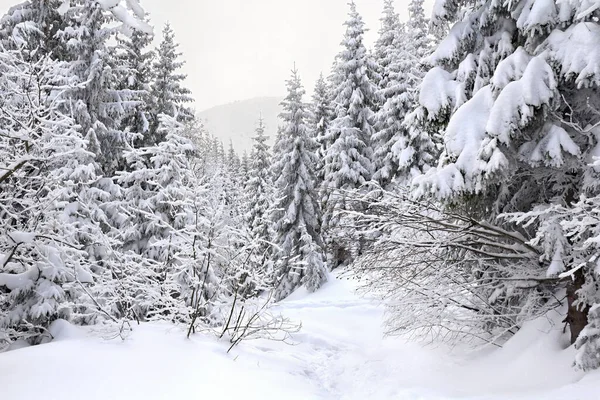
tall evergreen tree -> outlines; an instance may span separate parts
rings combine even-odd
[[[123,75],[119,77],[121,84],[120,90],[129,90],[136,104],[122,119],[122,129],[135,134],[134,143],[138,146],[150,145],[150,125],[152,121],[151,110],[151,99],[150,94],[153,77],[153,64],[155,57],[155,52],[147,49],[152,43],[153,35],[139,30],[134,30],[129,36],[119,37],[120,49],[117,58],[120,63],[126,67],[120,71]]]
[[[160,129],[165,137],[165,141],[147,147],[133,148],[125,153],[129,167],[118,174],[118,182],[123,188],[119,209],[126,210],[126,214],[115,232],[124,252],[132,252],[140,256],[140,264],[130,268],[139,268],[142,273],[131,270],[125,274],[128,279],[139,279],[138,275],[146,275],[147,283],[133,300],[137,304],[139,317],[149,318],[163,312],[172,306],[171,292],[178,292],[174,281],[168,278],[182,268],[181,260],[191,253],[189,247],[192,240],[188,228],[193,218],[194,185],[195,181],[188,157],[193,150],[191,142],[181,136],[182,126],[169,116],[162,115]]]
[[[340,82],[334,90],[335,118],[332,122],[326,138],[332,142],[325,159],[325,177],[324,188],[327,192],[327,200],[326,223],[331,220],[334,208],[347,209],[342,191],[356,189],[370,180],[373,172],[371,143],[373,132],[373,110],[377,104],[376,88],[367,71],[376,67],[369,57],[363,42],[364,30],[364,23],[357,11],[355,4],[351,3],[349,19],[345,24],[347,29],[343,42],[344,50],[338,55],[334,82]]]
[[[91,322],[96,316],[82,286],[94,284],[99,260],[98,247],[106,242],[101,226],[107,223],[99,206],[102,193],[96,188],[98,167],[92,154],[86,150],[87,144],[70,116],[63,114],[64,104],[69,101],[63,88],[70,78],[63,76],[66,64],[47,58],[34,62],[20,50],[0,52],[1,67],[0,80],[2,133],[0,140],[0,252],[3,256],[0,264],[0,341],[22,338],[38,344],[47,335],[47,329],[54,320],[61,318],[77,322]]]
[[[227,163],[228,167],[233,175],[236,176],[239,174],[239,170],[241,161],[233,146],[233,142],[230,138],[229,145],[227,152]]]
[[[252,160],[247,182],[245,186],[245,191],[247,207],[246,220],[254,246],[252,250],[253,253],[251,259],[254,268],[259,270],[264,275],[266,272],[266,265],[271,253],[271,247],[272,233],[269,215],[273,205],[273,185],[270,168],[271,162],[271,156],[268,143],[268,136],[266,136],[264,123],[261,116],[253,140]]]
[[[345,235],[337,230],[339,219],[343,212],[353,209],[347,198],[349,192],[356,190],[371,180],[374,169],[373,164],[372,137],[374,133],[374,111],[378,103],[377,89],[371,78],[376,67],[363,44],[364,23],[357,11],[355,3],[351,3],[349,17],[345,24],[347,28],[342,45],[344,49],[337,57],[332,82],[335,86],[333,90],[335,109],[335,117],[330,126],[326,138],[330,143],[325,159],[323,194],[325,206],[323,221],[323,227],[328,243],[328,254],[335,265],[349,261],[349,250],[339,243],[339,237]]]
[[[394,62],[401,47],[405,45],[398,37],[404,30],[404,26],[400,23],[399,16],[395,10],[392,0],[384,0],[384,6],[382,16],[380,19],[381,25],[378,38],[374,47],[374,56],[377,68],[379,80],[375,83],[380,90],[387,87],[389,80],[390,64]]]
[[[178,72],[184,63],[181,59],[181,54],[178,50],[179,44],[175,42],[174,32],[167,22],[163,30],[163,37],[158,49],[154,66],[154,81],[152,85],[151,96],[153,104],[153,114],[155,117],[152,132],[154,142],[157,143],[165,139],[158,131],[159,120],[156,117],[161,114],[169,115],[176,118],[180,122],[188,122],[194,119],[194,115],[192,110],[185,105],[193,101],[190,96],[191,91],[182,85],[187,76]]]
[[[31,61],[36,61],[45,56],[51,55],[56,60],[60,59],[64,61],[66,53],[65,44],[57,37],[57,33],[64,28],[65,20],[58,11],[61,4],[60,0],[28,0],[10,8],[0,21],[0,40],[5,50],[19,50],[25,53],[24,58]]]
[[[244,150],[240,161],[240,180],[245,181],[249,175],[250,167],[250,160],[248,156],[248,154],[246,150]]]
[[[281,172],[275,176],[276,197],[273,218],[275,235],[274,242],[276,246],[273,259],[275,283],[275,296],[278,301],[285,298],[296,288],[303,285],[310,291],[318,289],[326,279],[326,267],[320,228],[320,210],[314,185],[315,177],[314,171],[315,155],[312,151],[315,147],[314,141],[310,136],[306,122],[308,115],[302,98],[305,93],[295,68],[291,77],[287,82],[288,94],[282,104],[283,111],[280,116],[283,123],[280,129],[276,146],[274,170]]]
[[[435,142],[435,137],[430,136],[419,111],[413,112],[417,107],[418,90],[426,70],[425,57],[429,55],[431,46],[428,36],[428,21],[424,18],[423,0],[412,0],[409,6],[409,19],[406,25],[406,31],[396,31],[392,46],[388,47],[387,58],[383,60],[385,77],[380,88],[380,93],[385,102],[377,115],[375,142],[375,157],[376,172],[373,178],[385,187],[396,176],[401,183],[406,183],[414,176],[424,172],[434,163],[438,152]]]
[[[185,201],[194,197],[191,193],[194,181],[189,163],[189,154],[194,150],[191,142],[180,135],[182,127],[170,117],[163,114],[160,129],[170,140],[147,147],[129,150],[126,154],[131,170],[119,173],[119,182],[124,188],[122,209],[136,210],[127,217],[126,228],[122,228],[119,233],[125,248],[132,250],[154,260],[164,262],[168,257],[168,241],[172,231],[184,228],[183,219],[179,218],[180,213],[188,211],[190,207],[182,203],[178,205],[176,201]]]
[[[394,104],[393,99],[403,94],[407,89],[406,78],[406,57],[402,57],[405,53],[404,49],[407,44],[405,40],[404,25],[400,23],[399,17],[394,8],[392,0],[385,0],[378,40],[375,45],[376,60],[381,80],[377,81],[378,93],[382,103],[376,115],[375,127],[376,131],[373,138],[374,156],[373,163],[375,168],[374,179],[384,186],[390,182],[395,170],[385,160],[390,152],[391,142],[395,132],[402,124],[407,109],[401,104]]]
[[[324,179],[324,171],[325,157],[330,144],[327,138],[327,133],[333,119],[333,107],[331,103],[331,94],[327,83],[322,74],[321,74],[315,86],[311,110],[310,125],[312,136],[316,143],[316,147],[315,152],[317,163],[315,168],[317,181],[315,186],[319,189]]]
[[[108,25],[116,21],[111,13],[105,10],[101,4],[94,1],[78,0],[69,8],[64,10],[64,15],[68,20],[68,26],[57,34],[66,45],[69,53],[71,74],[76,80],[77,85],[71,90],[70,96],[72,101],[69,107],[82,131],[90,144],[90,148],[95,154],[105,176],[112,176],[114,172],[122,168],[122,154],[129,140],[128,133],[123,131],[121,121],[135,107],[134,97],[131,91],[120,88],[119,77],[130,74],[126,65],[122,65],[110,55],[118,52],[119,44],[114,42],[116,29]]]
[[[226,165],[227,160],[227,156],[226,154],[224,145],[222,140],[220,140],[215,137],[215,144],[216,154],[218,162],[222,165]]]

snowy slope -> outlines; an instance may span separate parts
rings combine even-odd
[[[208,131],[223,141],[226,147],[229,145],[229,139],[233,141],[234,148],[240,153],[245,150],[250,152],[252,145],[252,138],[259,118],[262,113],[266,127],[265,131],[269,138],[269,143],[272,144],[277,133],[278,117],[280,110],[279,104],[283,98],[275,97],[260,97],[218,106],[212,108],[198,113],[198,115],[204,123]]]
[[[124,399],[133,400],[217,398],[226,399],[381,399],[434,400],[451,399],[592,400],[600,393],[600,374],[594,373],[584,377],[570,368],[573,357],[572,351],[560,349],[561,326],[552,327],[547,320],[537,321],[523,329],[504,349],[474,358],[458,357],[441,348],[424,348],[396,339],[382,339],[382,307],[353,293],[354,283],[340,279],[334,279],[313,296],[299,290],[278,307],[282,313],[303,323],[302,331],[294,335],[295,345],[261,340],[246,342],[227,355],[227,344],[201,334],[187,341],[182,331],[165,324],[150,324],[137,327],[132,337],[123,342],[116,340],[108,341],[86,335],[83,330],[62,323],[53,343],[0,354],[0,386],[3,399],[26,399],[65,400]],[[543,339],[534,340],[541,330],[548,333]]]

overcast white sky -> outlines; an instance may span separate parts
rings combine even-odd
[[[187,63],[183,71],[188,74],[187,84],[196,100],[195,106],[198,111],[217,105],[260,96],[282,96],[285,92],[285,82],[295,61],[309,93],[320,72],[328,73],[334,56],[338,52],[344,31],[343,23],[347,16],[348,0],[141,0],[142,5],[150,14],[158,36],[166,20],[171,23]],[[367,35],[368,42],[372,43],[377,35],[383,0],[354,0],[370,31]],[[396,0],[396,7],[402,19],[406,19],[409,0]],[[0,0],[3,12],[20,0]],[[426,1],[427,14],[433,0]]]

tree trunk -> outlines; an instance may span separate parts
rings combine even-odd
[[[571,338],[571,344],[574,344],[582,330],[584,329],[588,322],[589,306],[582,307],[581,305],[577,306],[576,302],[578,298],[577,291],[582,287],[585,282],[584,274],[582,269],[578,269],[573,275],[567,286],[567,302],[568,306],[567,315],[565,322],[569,323]]]

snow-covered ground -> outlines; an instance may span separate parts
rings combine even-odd
[[[584,375],[572,370],[573,350],[560,347],[563,342],[562,326],[553,326],[546,320],[535,321],[524,328],[502,349],[478,356],[460,357],[441,348],[423,348],[396,338],[383,338],[381,323],[384,313],[380,305],[354,294],[355,282],[333,277],[321,291],[310,295],[299,290],[278,307],[281,313],[302,323],[302,331],[293,335],[294,344],[262,340],[245,342],[227,354],[228,344],[206,335],[197,335],[188,341],[181,330],[166,324],[148,324],[137,327],[127,340],[104,340],[64,323],[56,327],[56,340],[49,344],[0,353],[0,399],[114,400],[193,399],[209,398],[232,399],[404,399],[408,400],[453,399],[545,399],[593,400],[600,397],[600,372]]]

